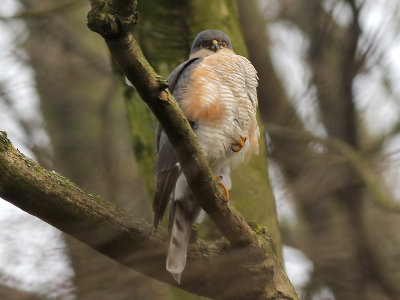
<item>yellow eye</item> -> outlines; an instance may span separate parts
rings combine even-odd
[[[222,42],[222,47],[227,47],[227,43],[226,42]]]

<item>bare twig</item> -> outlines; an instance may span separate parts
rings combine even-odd
[[[319,143],[337,152],[351,165],[354,170],[363,180],[373,196],[372,198],[375,202],[377,204],[383,208],[393,211],[400,212],[400,207],[395,199],[382,187],[382,183],[379,180],[378,176],[375,175],[368,164],[358,151],[339,139],[332,137],[318,137],[306,131],[296,130],[272,124],[267,124],[267,127],[270,132],[276,135],[290,139],[306,141],[311,141]]]

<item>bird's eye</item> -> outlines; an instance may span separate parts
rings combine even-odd
[[[227,43],[223,41],[222,43],[222,47],[227,47]]]
[[[200,48],[204,48],[204,43],[201,43],[200,46]]]

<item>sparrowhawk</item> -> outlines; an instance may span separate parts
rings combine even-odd
[[[208,30],[199,33],[193,42],[189,59],[178,66],[167,78],[170,90],[188,119],[192,127],[213,172],[218,178],[228,201],[229,197],[228,191],[231,186],[230,167],[246,160],[254,153],[258,153],[258,146],[259,130],[256,119],[257,95],[257,74],[252,64],[244,57],[234,53],[229,37],[221,31],[215,30]],[[203,218],[204,214],[199,204],[194,198],[177,160],[175,152],[162,129],[158,126],[156,136],[156,147],[158,154],[156,169],[156,192],[153,205],[154,215],[154,224],[156,228],[165,211],[167,204],[171,198],[169,218],[169,242],[166,268],[179,283],[186,263],[187,251],[193,223]]]

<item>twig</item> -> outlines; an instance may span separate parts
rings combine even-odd
[[[293,129],[271,124],[266,124],[268,131],[272,133],[289,139],[306,140],[317,142],[334,150],[341,154],[350,164],[357,173],[364,181],[373,196],[372,198],[375,202],[377,204],[383,208],[393,211],[400,212],[400,207],[397,202],[382,186],[377,177],[360,154],[360,153],[339,139],[332,137],[318,137],[306,131],[293,130]]]

